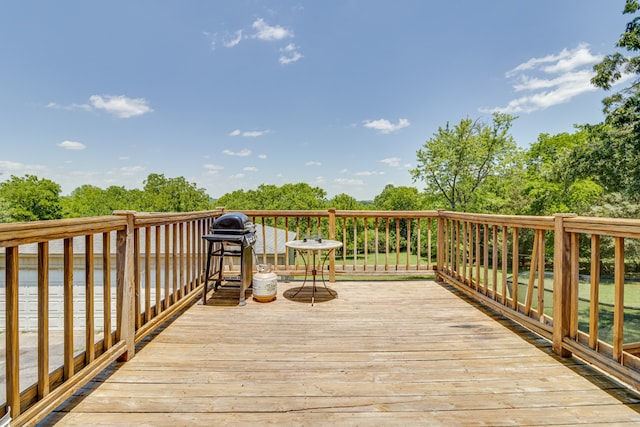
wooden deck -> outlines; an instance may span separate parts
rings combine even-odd
[[[447,286],[428,281],[376,282],[338,282],[330,286],[338,292],[338,299],[329,298],[322,288],[312,308],[306,288],[294,301],[289,296],[301,283],[279,283],[278,300],[266,304],[249,300],[246,307],[237,307],[236,291],[222,289],[203,306],[198,302],[140,347],[133,361],[113,366],[45,419],[41,425],[151,425],[155,426],[304,425],[529,425],[637,425],[640,421],[640,396],[577,360],[559,358],[552,354],[548,343],[529,332],[478,307]]]

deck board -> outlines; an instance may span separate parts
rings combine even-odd
[[[115,364],[44,420],[43,425],[329,425],[597,425],[632,425],[640,423],[640,396],[574,358],[562,359],[552,355],[548,342],[494,314],[481,309],[448,287],[431,281],[371,282],[338,282],[330,286],[338,292],[338,298],[331,298],[320,289],[314,307],[305,288],[294,301],[289,297],[301,283],[280,283],[278,299],[265,304],[249,300],[246,307],[237,307],[237,291],[223,288],[209,298],[206,306],[195,304],[141,347],[131,362]]]

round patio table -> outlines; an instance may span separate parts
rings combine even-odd
[[[304,287],[307,281],[309,270],[309,253],[311,254],[312,294],[312,307],[315,301],[316,279],[317,274],[316,255],[323,251],[326,251],[321,267],[321,274],[322,282],[325,288],[332,297],[337,297],[337,293],[328,288],[325,281],[323,272],[325,263],[331,252],[343,246],[342,242],[334,240],[316,239],[292,240],[285,243],[286,246],[299,252],[305,266],[305,278],[302,285],[292,297],[295,297]],[[303,255],[307,251],[307,258]]]

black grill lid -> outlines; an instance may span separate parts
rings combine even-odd
[[[248,232],[253,230],[253,225],[245,214],[238,212],[232,212],[223,215],[215,219],[212,224],[211,229],[212,232],[218,232],[222,231],[229,232]]]

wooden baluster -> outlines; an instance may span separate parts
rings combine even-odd
[[[489,239],[489,224],[483,224],[483,237],[484,241],[483,262],[483,279],[484,277],[483,284],[483,293],[488,296],[489,290],[489,274],[488,270],[489,260],[489,248],[490,244]]]
[[[625,270],[624,259],[625,253],[623,237],[615,237],[615,256],[614,287],[614,308],[613,331],[613,350],[612,359],[619,363],[622,363],[624,318],[624,294]]]
[[[172,229],[172,248],[171,252],[172,262],[171,266],[172,286],[172,292],[173,296],[172,300],[175,304],[180,298],[180,295],[178,291],[178,263],[179,259],[178,248],[178,243],[179,238],[178,233],[178,224],[174,222]]]
[[[104,232],[102,240],[102,251],[103,261],[102,265],[103,275],[103,333],[104,351],[108,350],[112,345],[112,330],[111,315],[112,311],[111,300],[111,232]]]
[[[390,218],[386,218],[385,225],[385,271],[389,271],[389,254],[390,246],[389,242],[390,236]]]
[[[85,328],[85,364],[89,364],[95,359],[95,331],[94,308],[94,255],[93,246],[95,237],[91,234],[85,236],[85,317],[86,321]]]
[[[375,216],[375,257],[374,270],[376,271],[378,270],[379,260],[379,217]]]
[[[498,226],[496,225],[491,226],[493,232],[491,240],[492,248],[492,254],[491,265],[493,269],[492,284],[492,291],[491,296],[494,300],[498,301]]]
[[[70,379],[74,373],[74,347],[73,343],[74,339],[73,332],[73,238],[66,238],[63,243],[64,249],[63,282],[64,316],[64,342],[63,347],[64,354],[63,358],[64,362],[63,376],[64,380]]]
[[[513,254],[512,261],[512,291],[511,295],[512,299],[512,308],[516,311],[518,311],[518,291],[519,261],[519,228],[514,227],[512,231],[512,240],[513,238],[512,249]]]
[[[475,243],[476,247],[475,252],[475,256],[476,282],[475,287],[476,291],[480,290],[481,283],[481,279],[480,274],[482,261],[481,256],[481,240],[480,238],[481,224],[477,223],[475,225]]]
[[[501,267],[502,279],[502,297],[501,301],[504,306],[507,302],[507,285],[508,263],[508,226],[502,226],[502,263]]]
[[[48,395],[50,390],[49,375],[49,242],[40,242],[38,245],[38,399],[41,399]]]
[[[6,404],[11,407],[11,416],[15,418],[21,413],[19,373],[20,373],[19,362],[19,276],[19,255],[18,246],[5,248],[6,284],[5,298],[6,322],[6,345],[5,349],[6,353]]]
[[[410,267],[411,251],[411,222],[410,218],[406,218],[407,230],[406,241],[407,239],[406,258],[406,265],[405,267],[408,272]]]
[[[160,314],[163,310],[162,301],[162,295],[161,288],[162,290],[161,271],[162,270],[161,259],[162,254],[161,247],[161,240],[162,236],[161,231],[161,226],[156,226],[155,229],[155,281],[156,295],[155,302],[156,306],[155,311],[156,316]]]
[[[590,310],[589,333],[589,346],[593,349],[597,351],[599,319],[599,295],[600,273],[600,236],[594,233],[591,237],[591,254],[590,277]]]
[[[570,253],[571,255],[570,264],[570,319],[569,335],[574,341],[577,337],[578,332],[579,300],[579,234],[575,233],[571,233],[570,238]]]
[[[364,216],[363,221],[363,228],[364,238],[363,236],[364,244],[364,249],[363,247],[364,254],[363,271],[367,272],[368,260],[368,218]]]
[[[538,261],[538,305],[537,310],[538,314],[538,318],[542,323],[544,319],[544,311],[545,301],[544,297],[545,291],[545,230],[536,230],[540,234],[540,238],[538,248],[539,252]]]
[[[416,269],[418,272],[421,268],[421,236],[422,232],[421,227],[421,219],[419,216],[417,219],[417,229],[416,233],[417,237],[417,249],[416,247],[417,254]]]
[[[151,292],[152,288],[151,283],[151,228],[146,226],[145,231],[145,314],[144,323],[148,323],[152,319],[151,306]]]

